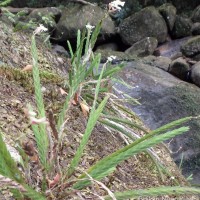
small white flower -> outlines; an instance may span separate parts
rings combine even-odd
[[[90,30],[94,29],[96,27],[94,26],[93,26],[88,23],[86,26],[87,29]]]
[[[33,33],[35,35],[40,34],[42,32],[46,32],[48,29],[41,24],[40,23],[39,27],[37,27]]]
[[[34,117],[30,117],[31,124],[39,124],[43,123],[44,124],[48,124],[48,123],[45,117],[41,118],[39,118],[39,119]]]
[[[109,4],[109,10],[113,10],[111,9],[118,10],[122,10],[120,9],[124,6],[125,2],[118,0],[116,0],[110,3]]]
[[[46,92],[48,90],[44,87],[45,86],[41,87],[41,91],[44,92]]]
[[[48,120],[47,122],[46,117],[40,118],[36,118],[37,113],[31,110],[27,110],[29,111],[25,110],[25,114],[29,117],[31,125],[32,124],[40,124],[41,123],[48,124]]]
[[[35,117],[37,114],[33,111],[29,110],[28,112],[29,116]]]
[[[112,60],[117,59],[115,58],[117,57],[112,55],[108,57],[107,60],[111,62]]]

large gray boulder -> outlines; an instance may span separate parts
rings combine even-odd
[[[198,86],[200,87],[200,62],[197,62],[196,64],[192,66],[191,74],[191,78],[194,83]]]
[[[57,22],[58,22],[61,16],[61,10],[59,8],[53,7],[46,7],[44,8],[38,8],[33,10],[29,15],[29,17],[34,18],[40,19],[44,16],[50,16]]]
[[[197,23],[194,23],[191,30],[193,36],[194,35],[200,35],[200,22],[195,22]]]
[[[170,73],[179,78],[183,80],[186,80],[187,79],[188,71],[190,70],[190,66],[189,65],[186,61],[186,60],[181,57],[176,59],[170,64],[169,71]]]
[[[173,3],[173,4],[177,9],[178,13],[185,13],[189,14],[189,12],[193,11],[199,4],[199,0],[173,0],[173,1],[171,0],[172,3]],[[171,1],[169,0],[167,0],[169,1]]]
[[[158,56],[160,55],[161,56],[168,57],[172,59],[173,60],[177,58],[178,57],[182,56],[181,49],[180,50],[181,46],[191,37],[184,37],[186,38],[182,38],[174,40],[170,40],[167,42],[163,44],[159,45],[159,47],[155,50],[154,54]]]
[[[167,72],[168,72],[170,64],[171,64],[172,60],[170,58],[161,56],[156,57],[156,56],[151,55],[147,57],[146,56],[143,60],[143,63],[146,64],[154,66],[163,70]]]
[[[51,35],[53,34],[53,30],[55,30],[56,26],[56,24],[61,16],[61,10],[55,7],[46,7],[44,8],[36,8],[38,9],[30,8],[25,8],[25,11],[26,15],[22,15],[15,18],[15,22],[14,23],[15,27],[15,31],[22,30],[26,29],[29,33],[30,31],[32,32],[40,24],[44,25],[48,30],[49,34]],[[9,8],[10,12],[14,13],[15,14],[19,12],[21,12],[24,10],[21,8]]]
[[[171,34],[173,38],[180,38],[185,37],[191,35],[192,22],[189,18],[185,18],[181,16],[177,16],[175,21],[174,26],[172,30]]]
[[[29,23],[29,21],[32,21],[37,23],[38,24],[43,24],[47,29],[48,27],[49,32],[53,31],[56,27],[56,21],[57,23],[61,16],[61,10],[55,7],[47,7],[45,8],[38,8],[33,10],[26,18],[25,22]]]
[[[150,37],[146,37],[148,38],[145,38],[135,43],[129,48],[124,52],[126,53],[139,56],[140,57],[149,56],[147,55],[152,55],[158,44],[158,42],[156,38]]]
[[[175,7],[171,4],[170,3],[166,3],[159,7],[159,11],[161,15],[162,15],[165,20],[169,30],[172,31],[176,18],[176,11],[177,13],[176,7]]]
[[[134,43],[147,37],[155,37],[158,41],[160,43],[164,42],[166,40],[167,34],[167,26],[164,20],[155,7],[151,6],[152,7],[147,7],[136,13],[127,18],[120,24],[119,29],[119,33],[124,43],[130,45],[134,44]]]
[[[193,22],[200,22],[200,6],[199,6],[193,11],[192,16],[191,18]]]
[[[99,21],[105,17],[106,11],[101,8],[97,6],[75,4],[74,6],[70,6],[66,7],[62,10],[62,15],[57,25],[57,26],[54,37],[59,41],[65,41],[69,39],[75,39],[77,35],[77,31],[79,30],[83,30],[85,27],[87,23],[88,23],[93,26],[97,25]],[[114,23],[111,18],[108,15],[104,20],[102,25],[101,34],[102,35],[106,37],[115,34],[115,27]]]
[[[126,61],[135,60],[139,58],[135,55],[130,54],[123,52],[113,50],[105,49],[98,49],[94,52],[96,53],[100,53],[101,55],[101,62],[103,63],[107,61],[108,57],[114,56],[116,58],[111,62],[115,63],[118,63],[124,61]]]
[[[148,64],[145,59],[145,63],[142,61],[135,61],[130,63],[125,67],[121,76],[126,83],[133,86],[132,89],[128,88],[119,84],[116,84],[117,89],[123,91],[134,98],[139,99],[141,105],[129,106],[136,114],[140,116],[147,126],[153,129],[157,128],[172,121],[188,116],[199,116],[200,110],[200,88],[192,84],[185,82],[158,68],[151,64]],[[181,170],[182,169],[184,175],[188,176],[193,174],[193,183],[200,183],[200,139],[199,135],[200,129],[200,119],[196,120],[193,120],[187,124],[190,128],[190,131],[173,139],[170,143],[171,150],[175,153],[171,154],[178,165],[182,162]],[[181,126],[187,125],[185,123]]]
[[[188,57],[192,57],[196,56],[200,54],[200,36],[196,36],[190,39],[181,46],[181,50],[184,55]]]

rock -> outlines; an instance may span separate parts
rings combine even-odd
[[[198,86],[200,87],[200,62],[197,62],[196,64],[192,66],[191,73],[191,78],[194,83]]]
[[[193,57],[192,58],[193,60],[198,62],[199,60],[200,62],[200,54],[198,54]]]
[[[20,0],[14,0],[16,1],[11,1],[10,5],[14,7],[20,8],[25,7],[27,6],[28,0],[22,0],[24,1]]]
[[[160,43],[164,42],[166,40],[167,34],[167,28],[166,24],[164,20],[157,10],[153,6],[151,7],[147,7],[136,13],[127,18],[120,24],[119,29],[119,33],[122,39],[125,44],[131,45],[138,41],[143,39],[146,37],[155,37],[158,41]]]
[[[85,27],[87,23],[88,23],[93,26],[97,25],[100,20],[104,18],[106,11],[97,6],[96,6],[76,4],[72,7],[68,6],[63,9],[62,12],[63,13],[57,25],[57,27],[55,33],[55,37],[57,41],[66,41],[69,39],[75,39],[77,35],[77,31],[79,30],[83,30]],[[101,33],[104,37],[108,37],[115,34],[115,28],[114,23],[110,17],[109,16],[104,19],[101,31]]]
[[[158,57],[150,55],[151,56],[146,57],[143,59],[143,63],[146,64],[157,67],[165,71],[168,71],[169,67],[171,63],[172,62],[170,58],[165,57],[161,56]]]
[[[193,11],[192,16],[191,18],[193,22],[200,22],[200,6],[197,6],[199,7],[195,7],[197,8]]]
[[[189,0],[191,1],[187,0],[175,0],[171,1],[176,8],[179,14],[180,13],[187,14],[189,15],[199,4],[199,0]]]
[[[188,116],[199,116],[200,110],[200,89],[195,85],[185,82],[154,66],[148,64],[144,64],[142,60],[136,61],[127,64],[120,76],[125,82],[133,87],[132,89],[128,89],[127,87],[117,84],[117,89],[123,91],[127,94],[136,99],[139,99],[141,105],[129,106],[145,123],[150,129],[155,129],[163,125],[178,119]],[[193,176],[192,183],[200,183],[200,173],[199,175],[200,167],[199,163],[200,157],[200,139],[199,135],[200,125],[200,120],[193,120],[188,124],[190,127],[190,131],[185,134],[177,136],[170,141],[170,146],[173,152],[172,156],[176,162],[178,164],[182,163],[181,168],[184,175],[189,176],[192,172]],[[145,58],[145,63],[147,62]]]
[[[55,7],[44,7],[46,8],[41,8],[35,9],[29,14],[34,16],[40,15],[40,12],[42,16],[51,15],[52,18],[57,22],[58,22],[61,16],[62,12],[59,8]]]
[[[167,0],[147,0],[149,1],[145,0],[140,0],[141,3],[143,7],[154,5],[155,6],[161,6],[163,4],[167,3]]]
[[[141,40],[135,43],[129,48],[124,52],[130,54],[135,55],[141,57],[147,56],[153,54],[153,53],[156,48],[158,44],[158,42],[156,38],[151,37],[147,37],[147,38]]]
[[[181,50],[184,56],[185,55],[187,57],[192,57],[196,55],[200,54],[200,36],[197,36],[193,37],[186,42],[181,46]]]
[[[137,12],[141,10],[142,8],[141,1],[139,0],[126,0],[126,2],[124,6],[125,10],[129,11],[129,13],[127,14],[132,14]],[[126,16],[128,17],[130,15]]]
[[[9,19],[9,17],[4,14],[3,14],[1,15],[0,16],[0,20],[1,24],[2,22],[10,26],[13,26],[13,22]]]
[[[166,3],[159,7],[159,11],[161,15],[162,15],[165,20],[169,30],[172,31],[176,18],[176,9],[172,4],[168,3]]]
[[[57,53],[55,54],[66,56],[68,59],[70,57],[68,52],[66,51],[64,47],[56,44],[54,45],[52,45],[52,49],[53,53]]]
[[[116,59],[114,59],[114,62],[125,61],[133,60],[138,59],[136,55],[131,55],[123,52],[115,51],[104,49],[105,50],[99,49],[96,51],[94,52],[97,53],[101,53],[101,62],[106,62],[108,57],[112,56],[116,56]]]
[[[186,80],[188,72],[190,68],[188,63],[182,58],[180,58],[182,57],[178,58],[171,62],[173,63],[170,64],[169,71],[170,73],[179,78],[183,80]]]
[[[191,31],[193,35],[200,35],[200,22],[197,22],[193,24],[192,27]]]
[[[66,3],[61,0],[60,0],[52,1],[54,0],[49,1],[45,0],[13,0],[15,1],[11,1],[10,5],[17,8],[29,7],[34,8],[40,8],[44,7],[48,5],[49,6],[61,5],[61,1],[63,4]]]
[[[118,45],[115,43],[107,43],[105,44],[104,44],[97,46],[97,51],[99,49],[104,50],[108,50],[117,51],[118,49]]]
[[[176,8],[178,12],[178,13],[191,14],[191,13],[199,4],[199,0],[190,0],[192,1],[186,0],[139,0],[140,4],[144,7],[153,5],[157,7],[158,6],[160,6],[166,3],[172,3]]]
[[[173,29],[171,33],[171,36],[174,38],[180,38],[185,37],[191,35],[191,33],[192,23],[190,19],[181,17],[182,16],[177,16],[175,21]]]
[[[12,13],[16,15],[16,14],[20,12],[21,14],[22,12],[24,16],[25,14],[25,16],[30,14],[30,12],[31,12],[35,9],[33,8],[27,8],[29,7],[21,8],[16,7],[18,8],[16,8],[8,6],[9,7],[6,7],[7,10]]]
[[[185,41],[186,41],[191,37],[187,37],[183,38],[174,40],[171,40],[163,44],[159,45],[156,49],[154,53],[154,55],[159,56],[168,57],[172,59],[176,59],[178,57],[182,56],[181,50],[180,49],[181,45],[185,43]]]
[[[55,29],[56,25],[56,21],[57,23],[61,16],[61,10],[57,9],[59,8],[51,7],[45,7],[47,8],[42,8],[34,9],[26,18],[26,22],[29,22],[31,20],[38,23],[42,24],[46,27],[48,28],[49,32]]]

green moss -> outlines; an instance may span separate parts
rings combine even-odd
[[[34,88],[33,86],[33,82],[32,73],[30,72],[25,72],[20,69],[15,68],[3,65],[3,66],[0,67],[0,75],[2,75],[6,76],[9,80],[13,80],[17,82],[23,87],[27,90],[31,92],[32,92]],[[42,82],[45,83],[50,83],[61,84],[64,80],[64,79],[60,77],[60,76],[49,71],[41,70],[40,73],[40,77]]]

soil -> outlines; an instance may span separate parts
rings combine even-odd
[[[34,92],[31,75],[31,72],[23,72],[21,69],[32,62],[30,50],[30,34],[23,32],[14,32],[11,26],[0,21],[0,86],[0,127],[3,133],[6,143],[14,147],[19,143],[20,144],[28,140],[34,143],[33,134],[29,122],[24,114],[24,110],[27,106],[30,103],[35,111],[35,103]],[[172,160],[168,151],[164,145],[159,145],[154,149],[160,159],[171,173],[171,177],[165,175],[162,181],[154,165],[151,160],[146,154],[142,153],[129,159],[118,166],[116,171],[102,181],[112,192],[136,189],[141,189],[164,185],[167,186],[177,185],[174,180],[178,181],[181,185],[188,185],[188,184]],[[66,65],[67,67],[67,60],[59,57],[51,52],[51,49],[40,42],[38,46],[40,65],[42,85],[45,89],[44,95],[46,110],[47,114],[51,108],[56,119],[61,106],[65,100],[65,96],[60,93],[60,87],[64,87],[65,82],[64,78],[67,74]],[[119,133],[108,128],[98,122],[93,131],[90,139],[83,156],[74,176],[74,178],[90,167],[94,163],[105,156],[126,145],[125,141]],[[79,105],[75,106],[71,105],[66,116],[67,122],[64,128],[64,137],[62,141],[62,148],[58,155],[60,157],[59,162],[61,169],[67,168],[78,147],[87,123],[87,117],[84,116]],[[93,187],[89,187],[79,192],[67,193],[55,190],[54,196],[48,199],[99,199],[97,195],[103,196],[108,193],[98,185],[94,184]],[[31,164],[29,183],[37,189],[38,187],[37,181],[41,179],[38,164]],[[198,197],[192,196],[177,197],[171,196],[161,197],[155,199],[198,199]],[[51,171],[51,179],[56,175],[57,169]],[[7,196],[3,194],[0,199],[13,199]],[[138,135],[144,135],[142,131],[134,130]],[[136,116],[133,120],[142,123]],[[109,112],[109,103],[107,108]]]

